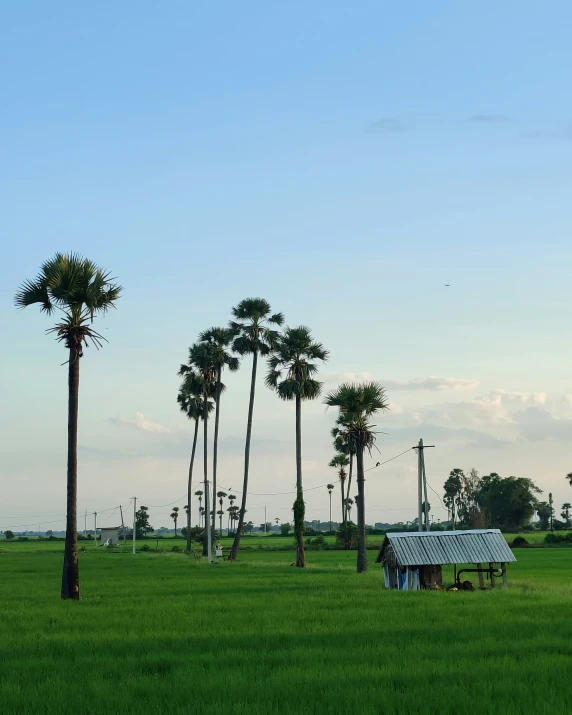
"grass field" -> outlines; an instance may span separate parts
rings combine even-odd
[[[0,662],[0,713],[86,713],[184,713],[269,715],[275,713],[332,714],[493,713],[551,715],[571,712],[567,688],[572,652],[571,586],[572,549],[534,549],[517,551],[518,563],[509,566],[509,588],[475,593],[390,592],[383,589],[381,572],[370,551],[370,571],[360,576],[355,573],[355,552],[310,552],[308,570],[291,568],[293,553],[260,551],[243,553],[237,563],[205,564],[177,553],[85,553],[81,555],[82,600],[77,603],[59,601],[61,553],[30,549],[30,541],[7,545],[0,557]]]
[[[286,537],[254,533],[250,535],[244,535],[241,540],[241,548],[248,550],[256,549],[271,550],[295,549],[295,542],[292,535]],[[64,551],[64,539],[52,540],[40,540],[30,536],[27,541],[7,540],[0,538],[0,548],[9,551],[15,550],[19,552],[54,551]],[[147,539],[137,541],[138,549],[145,544],[151,549],[170,550],[174,545],[185,550],[186,543],[184,539],[171,536],[163,537],[156,537],[151,535]],[[503,534],[510,545],[516,536],[524,536],[530,545],[539,545],[543,543],[548,531],[537,531],[523,534]],[[380,535],[370,535],[368,539],[368,547],[372,549],[380,547],[384,537]],[[93,540],[80,541],[79,546],[87,551],[94,550],[95,546]],[[230,550],[233,542],[233,537],[224,537],[220,540],[225,550]],[[335,536],[324,535],[326,545],[333,546],[336,542]],[[131,550],[131,542],[127,541],[127,549]]]

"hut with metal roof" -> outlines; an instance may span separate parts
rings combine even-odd
[[[471,581],[461,579],[461,574],[477,574],[480,588],[485,588],[484,581],[485,575],[490,581],[490,587],[495,587],[497,578],[502,578],[503,586],[507,584],[506,563],[517,561],[499,529],[482,529],[463,531],[443,531],[387,533],[377,558],[377,562],[383,565],[386,588],[402,590],[437,589],[442,588],[442,565],[455,565],[454,581],[457,587],[471,588]],[[463,565],[457,572],[457,565]]]

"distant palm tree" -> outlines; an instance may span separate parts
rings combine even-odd
[[[174,522],[175,532],[175,538],[177,538],[177,522],[179,515],[179,507],[173,507],[173,511],[172,511],[171,515],[170,515]]]
[[[209,344],[212,348],[211,356],[216,372],[214,391],[215,399],[215,418],[212,469],[213,474],[212,483],[213,495],[217,493],[218,436],[219,432],[220,408],[220,399],[224,386],[221,380],[223,371],[226,366],[231,372],[238,371],[240,364],[240,360],[225,349],[231,344],[235,333],[228,328],[213,327],[200,334],[198,341]],[[213,535],[215,531],[215,519],[213,515],[212,527]]]
[[[216,513],[219,515],[220,519],[220,537],[222,538],[223,532],[222,534],[223,529],[222,524],[222,518],[224,514],[223,505],[223,501],[224,499],[227,495],[227,493],[223,491],[220,491],[216,493],[219,500],[220,510]]]
[[[570,511],[572,508],[572,504],[567,502],[566,502],[562,504],[562,508],[561,517],[564,519],[566,528],[570,528]]]
[[[329,353],[321,344],[314,341],[310,329],[304,326],[293,328],[287,328],[278,341],[269,360],[269,369],[266,379],[266,385],[275,390],[282,400],[295,401],[295,418],[297,495],[294,505],[294,525],[297,542],[296,567],[305,567],[304,536],[305,507],[302,482],[301,410],[302,401],[316,399],[321,394],[322,384],[315,379],[318,368],[317,361],[326,361]]]
[[[201,517],[203,512],[202,507],[202,500],[203,492],[202,490],[199,490],[195,491],[195,496],[197,496],[199,501],[199,529],[202,525]]]
[[[329,464],[330,467],[337,469],[338,476],[340,483],[341,502],[342,514],[342,527],[346,544],[347,544],[346,523],[346,506],[345,501],[347,497],[345,493],[345,481],[347,477],[347,473],[344,468],[351,462],[344,452],[338,452],[332,459]],[[343,444],[338,434],[335,437],[337,443],[335,446],[343,448]],[[331,432],[338,431],[338,428],[334,428]]]
[[[227,536],[231,535],[230,534],[230,524],[231,520],[230,517],[230,513],[232,509],[234,506],[234,501],[236,500],[236,496],[232,494],[230,494],[229,493],[228,500],[229,498],[230,508],[226,510],[229,512],[229,518],[227,524]]]
[[[348,516],[348,521],[351,521],[351,510],[353,506],[354,502],[353,499],[350,498],[345,500],[346,504],[346,508]]]
[[[217,370],[215,362],[215,348],[212,344],[199,342],[190,347],[188,365],[181,365],[179,374],[184,376],[190,373],[198,373],[202,381],[203,395],[203,402],[208,402],[209,398],[215,397]],[[213,536],[209,519],[211,512],[211,501],[209,492],[208,473],[208,415],[203,421],[203,447],[204,457],[203,461],[205,508],[206,517],[203,541],[203,556],[211,557],[211,540]],[[218,390],[224,389],[222,384]],[[213,502],[215,497],[213,492]]]
[[[73,253],[65,254],[59,253],[42,264],[38,275],[35,279],[25,281],[18,290],[14,302],[19,309],[38,303],[42,312],[50,315],[56,310],[61,311],[60,321],[46,332],[54,334],[59,342],[63,342],[69,353],[68,363],[68,425],[66,534],[61,592],[61,599],[80,600],[77,523],[77,446],[80,360],[83,356],[83,348],[90,343],[99,349],[105,339],[91,327],[95,317],[115,306],[122,289],[106,271],[91,261]]]
[[[337,451],[348,456],[349,464],[349,476],[345,493],[343,496],[343,504],[346,504],[345,500],[350,498],[350,492],[352,483],[354,459],[356,452],[356,447],[353,441],[352,433],[348,430],[347,419],[341,412],[336,421],[336,426],[332,429],[331,433],[334,438],[334,446]],[[347,548],[349,549],[351,545],[351,541],[348,537],[347,522],[347,516],[344,506],[342,517],[344,528],[344,536]]]
[[[327,395],[324,401],[329,406],[338,407],[341,415],[346,422],[349,436],[356,449],[358,500],[357,506],[358,514],[358,550],[357,569],[360,573],[367,570],[366,532],[365,518],[364,461],[364,449],[371,451],[376,439],[374,427],[369,421],[372,416],[381,411],[389,410],[389,404],[383,387],[377,381],[360,384],[345,383]]]
[[[233,545],[229,557],[230,562],[237,559],[246,508],[252,426],[258,357],[268,355],[278,340],[279,334],[272,326],[281,326],[285,317],[280,313],[271,314],[271,305],[263,298],[249,298],[242,301],[232,309],[233,319],[228,326],[236,335],[233,341],[233,350],[241,356],[252,354],[253,358],[247,427],[246,434],[243,489],[237,529]]]
[[[572,473],[568,473],[566,476],[566,477],[571,487],[572,485]]]
[[[328,484],[327,487],[328,492],[329,496],[329,508],[330,536],[332,532],[332,492],[334,488],[334,484]]]
[[[187,523],[186,546],[187,551],[190,552],[191,548],[191,503],[192,479],[198,432],[200,418],[204,420],[205,410],[202,381],[201,377],[194,371],[186,371],[184,379],[177,398],[181,410],[195,423],[191,455],[188,474],[187,491],[186,519]],[[206,412],[209,413],[214,408],[213,403],[209,400],[206,404]],[[200,504],[202,504],[202,491],[198,491],[194,493],[199,497]]]

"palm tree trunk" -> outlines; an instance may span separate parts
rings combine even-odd
[[[347,492],[344,503],[345,507],[343,516],[344,520],[344,530],[345,548],[349,550],[351,547],[351,539],[348,539],[348,501],[350,497],[350,491],[352,479],[353,471],[353,459],[354,455],[350,451],[349,460],[349,475],[347,488]]]
[[[212,500],[214,505],[217,492],[217,466],[218,444],[219,423],[220,411],[220,397],[221,375],[221,369],[219,366],[217,373],[215,405],[215,423],[214,432],[213,455],[213,465]],[[213,508],[212,525],[213,538],[216,528],[216,509]]]
[[[209,497],[208,472],[208,415],[206,414],[203,422],[204,426],[204,431],[203,435],[204,441],[204,457],[203,461],[204,465],[204,478],[205,500],[204,530],[203,539],[203,556],[206,556],[210,558],[210,520]],[[205,407],[208,402],[208,397],[205,389],[203,400]]]
[[[74,343],[69,348],[68,379],[68,444],[67,467],[67,497],[66,534],[61,592],[61,599],[79,600],[80,596],[79,579],[77,522],[77,439],[78,423],[80,347]]]
[[[249,467],[249,462],[251,442],[252,425],[257,367],[258,355],[258,351],[253,352],[253,358],[249,407],[245,448],[244,476],[243,483],[243,490],[238,523],[232,548],[229,557],[228,561],[235,561],[237,557],[244,521],[247,494]]]
[[[367,571],[368,565],[367,561],[366,538],[365,512],[364,477],[364,446],[358,445],[356,457],[357,459],[357,472],[358,498],[357,510],[358,514],[358,545],[357,568],[357,572],[360,573]]]
[[[301,398],[297,394],[295,399],[296,405],[296,465],[297,487],[297,496],[294,508],[295,529],[297,544],[296,567],[305,567],[304,534],[305,506],[302,485],[301,435]]]
[[[191,550],[191,508],[192,486],[192,477],[195,455],[197,441],[199,422],[198,417],[195,421],[195,426],[191,457],[189,467],[188,483],[187,506],[187,526],[186,549],[189,553]]]

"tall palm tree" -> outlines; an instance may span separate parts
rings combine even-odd
[[[179,515],[179,507],[173,507],[173,510],[170,516],[173,520],[174,522],[175,534],[175,538],[177,538],[177,523]]]
[[[238,371],[241,362],[227,350],[234,337],[234,333],[230,328],[212,327],[199,335],[199,341],[208,344],[212,347],[211,355],[216,372],[214,392],[215,396],[215,418],[212,467],[212,489],[213,495],[217,493],[218,436],[219,432],[220,408],[220,398],[224,387],[221,380],[223,371],[226,366],[231,372]],[[213,535],[215,531],[215,518],[213,515],[212,528]]]
[[[296,470],[296,484],[297,494],[294,506],[294,525],[297,542],[296,567],[305,567],[304,540],[304,531],[305,509],[302,480],[301,427],[301,401],[316,399],[321,394],[322,384],[315,379],[318,368],[316,361],[326,361],[329,353],[321,344],[314,341],[310,329],[304,326],[294,328],[287,328],[278,341],[269,360],[269,369],[266,379],[267,386],[275,390],[280,398],[287,401],[295,400]]]
[[[215,346],[205,342],[198,342],[189,348],[189,358],[188,365],[181,365],[179,374],[183,376],[196,371],[202,380],[203,400],[206,404],[211,397],[215,397],[217,369],[215,362]],[[205,525],[203,541],[203,555],[211,558],[212,531],[210,518],[211,514],[208,475],[208,415],[204,415],[207,418],[203,420],[203,458],[205,509]],[[219,387],[219,392],[224,389],[222,383]],[[212,498],[214,503],[214,492]]]
[[[222,538],[222,533],[223,529],[222,524],[222,519],[224,514],[223,505],[223,501],[227,494],[227,493],[223,491],[217,492],[217,496],[219,500],[220,509],[217,513],[220,518],[220,538]],[[214,483],[214,477],[213,480]]]
[[[93,329],[94,318],[114,307],[122,289],[107,272],[91,261],[73,253],[63,254],[59,253],[41,265],[39,273],[35,279],[25,281],[19,288],[15,296],[15,304],[19,309],[38,303],[42,311],[50,315],[56,310],[61,311],[60,321],[46,332],[54,334],[58,342],[63,342],[68,351],[68,430],[66,535],[61,592],[61,599],[80,599],[77,524],[77,442],[79,395],[80,360],[83,356],[83,348],[91,343],[98,349],[105,339]]]
[[[566,477],[571,487],[572,485],[572,473],[568,473],[566,476]]]
[[[327,488],[329,496],[329,516],[330,530],[329,528],[330,536],[332,533],[332,493],[334,488],[334,484],[327,484]]]
[[[330,467],[337,469],[338,476],[340,483],[341,502],[342,514],[342,527],[345,539],[346,537],[346,505],[345,482],[347,475],[345,468],[350,462],[346,454],[342,452],[338,452],[332,459],[329,464]],[[337,441],[341,438],[336,434],[336,446],[341,449],[343,449],[343,443]],[[335,427],[332,433],[339,431]]]
[[[177,397],[180,408],[194,423],[194,430],[192,448],[188,474],[186,516],[187,525],[186,546],[187,552],[191,551],[191,504],[192,478],[198,433],[199,423],[214,407],[212,401],[207,401],[205,410],[202,381],[201,377],[194,371],[186,371],[184,380]],[[198,498],[201,506],[203,492],[199,490],[195,494]]]
[[[270,304],[262,298],[246,298],[231,310],[234,320],[230,321],[229,327],[236,334],[232,346],[234,351],[242,356],[249,354],[253,355],[251,382],[245,448],[243,489],[237,529],[233,545],[229,557],[230,562],[236,560],[243,528],[246,505],[248,482],[253,413],[258,359],[258,355],[267,356],[278,340],[279,334],[272,326],[281,326],[284,320],[282,313],[272,313]]]
[[[365,518],[364,461],[364,449],[371,451],[376,439],[374,427],[369,421],[377,412],[389,410],[389,404],[383,387],[378,382],[370,382],[361,384],[345,383],[327,395],[324,401],[326,405],[339,408],[341,417],[345,420],[349,436],[356,449],[358,500],[357,504],[358,518],[358,550],[357,569],[360,573],[367,570],[366,532]]]

